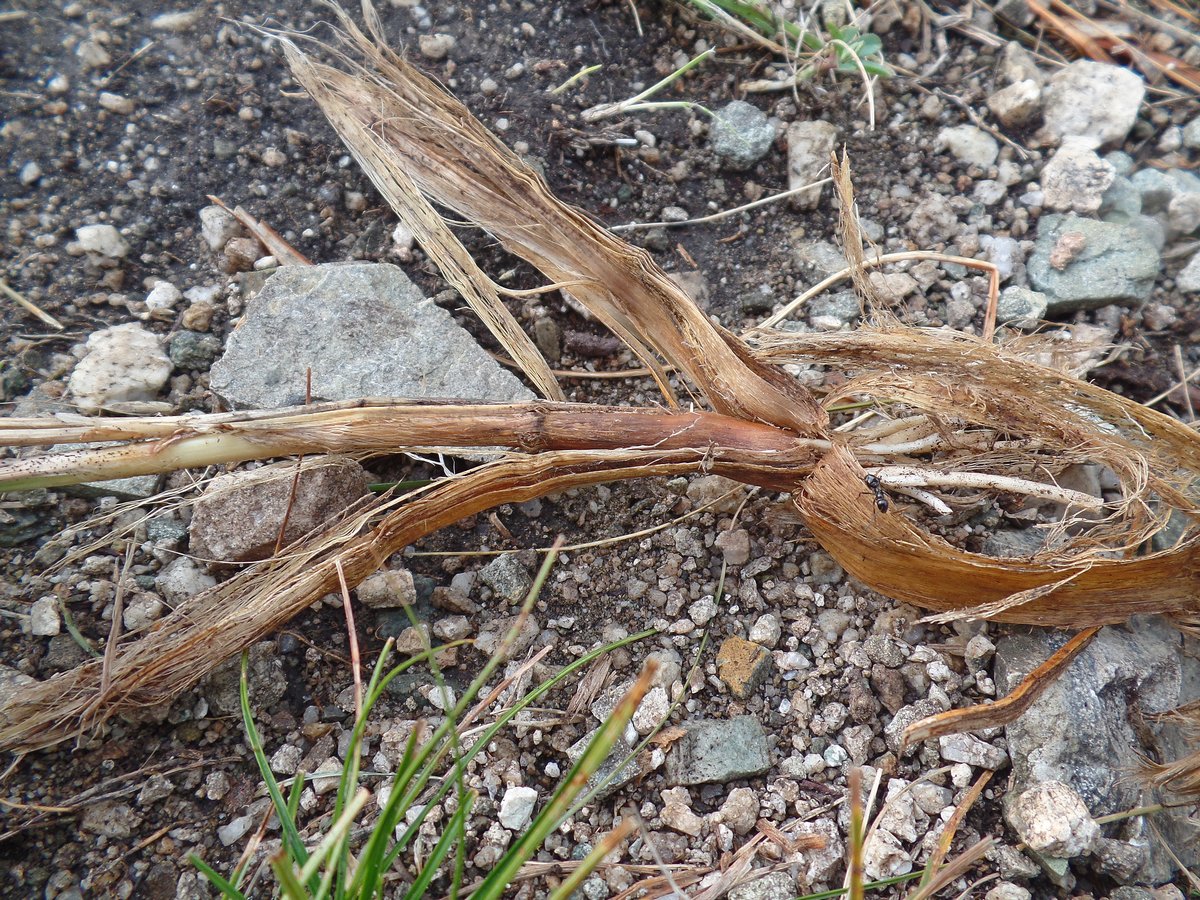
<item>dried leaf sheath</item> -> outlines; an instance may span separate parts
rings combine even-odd
[[[291,67],[377,185],[412,183],[431,200],[449,207],[495,236],[505,248],[534,265],[554,283],[570,284],[570,292],[629,345],[654,372],[660,385],[669,396],[665,374],[652,353],[657,353],[696,383],[719,413],[792,429],[814,437],[822,432],[827,418],[808,392],[781,373],[754,360],[737,339],[711,322],[644,251],[624,243],[554,196],[542,178],[483,127],[461,103],[386,47],[376,29],[372,40],[341,12],[342,47],[326,48],[346,70],[318,63],[294,42],[295,36],[280,36]],[[405,219],[422,243],[435,224]],[[409,217],[407,197],[397,213]]]
[[[0,749],[19,752],[47,747],[100,726],[109,716],[169,702],[224,660],[286,623],[318,598],[339,588],[339,563],[347,585],[356,585],[392,554],[428,534],[463,518],[508,502],[519,502],[571,487],[614,480],[710,471],[751,482],[785,479],[796,469],[798,460],[773,451],[730,455],[718,451],[689,449],[664,451],[647,449],[615,451],[565,451],[491,463],[464,476],[448,479],[382,514],[370,509],[328,529],[318,540],[308,540],[288,549],[282,556],[256,564],[223,583],[184,602],[145,633],[134,636],[113,655],[107,690],[101,693],[101,663],[88,663],[52,679],[14,691],[11,701],[0,710]]]

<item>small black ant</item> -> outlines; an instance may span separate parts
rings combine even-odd
[[[880,512],[887,512],[889,508],[889,501],[885,493],[882,485],[878,477],[872,474],[867,474],[864,479],[867,486],[875,494],[875,505]]]

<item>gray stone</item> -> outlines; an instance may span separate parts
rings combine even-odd
[[[1101,206],[1102,198],[1114,180],[1116,171],[1093,151],[1094,143],[1086,139],[1067,137],[1043,169],[1040,180],[1044,194],[1044,205],[1051,210],[1067,210],[1082,213],[1096,212]]]
[[[1063,782],[1077,793],[1093,816],[1102,816],[1143,804],[1144,788],[1131,776],[1148,756],[1176,759],[1193,750],[1176,724],[1150,721],[1150,716],[1200,697],[1200,667],[1180,633],[1160,618],[1135,616],[1126,627],[1107,627],[1006,731],[1012,770],[1009,795],[1015,798],[1034,785],[1052,781]],[[1010,693],[1023,677],[1047,659],[1068,637],[1060,632],[1043,630],[1005,637],[998,642],[993,670],[998,694]],[[1185,865],[1194,866],[1200,854],[1188,836],[1186,817],[1169,810],[1154,819],[1167,844],[1181,854]],[[1169,880],[1175,868],[1157,840],[1149,842],[1149,857],[1137,878],[1150,884]],[[1154,745],[1146,745],[1135,721],[1145,728]]]
[[[1044,118],[1043,136],[1054,142],[1070,136],[1091,137],[1099,146],[1124,140],[1134,123],[1145,92],[1145,85],[1140,76],[1123,66],[1102,64],[1088,60],[1078,60],[1056,72],[1049,80],[1044,92],[1043,114]]]
[[[494,361],[448,313],[427,300],[398,267],[384,264],[345,263],[280,268],[249,303],[242,324],[230,335],[225,355],[212,366],[210,387],[233,407],[278,407],[305,402],[306,370],[311,369],[314,399],[337,400],[369,396],[478,399],[510,402],[534,399],[518,379]]]
[[[942,758],[950,762],[961,762],[975,767],[996,770],[1004,768],[1008,763],[1008,754],[1003,750],[995,747],[969,734],[962,733],[947,735],[939,738],[939,747]]]
[[[1182,129],[1182,138],[1183,146],[1192,149],[1200,149],[1200,115],[1189,121]]]
[[[745,101],[735,100],[715,111],[709,132],[711,148],[726,168],[739,171],[750,168],[769,151],[776,135],[775,126],[763,111]]]
[[[60,633],[62,625],[61,617],[58,606],[58,599],[54,596],[47,596],[39,599],[31,604],[29,616],[30,632],[35,636],[52,636]]]
[[[1122,224],[1130,224],[1142,213],[1142,196],[1130,179],[1117,175],[1103,195],[1099,209],[1099,215],[1104,221]]]
[[[608,755],[588,781],[584,790],[585,794],[593,797],[594,801],[599,802],[642,773],[640,768],[633,756],[634,746],[623,733],[614,743]],[[597,727],[567,749],[566,753],[572,764],[576,764],[600,730]]]
[[[1036,328],[1041,320],[1046,317],[1048,306],[1048,297],[1043,293],[1014,285],[1005,288],[1001,293],[997,306],[997,321],[1002,324],[1008,324],[1020,328]]]
[[[201,226],[201,236],[211,250],[218,253],[222,251],[226,243],[233,238],[244,234],[243,228],[236,218],[227,210],[220,206],[210,205],[201,209],[199,215]]]
[[[155,577],[155,586],[170,604],[176,605],[201,592],[216,585],[216,579],[202,570],[194,560],[187,556],[180,556],[168,563]]]
[[[986,169],[995,162],[999,151],[999,144],[990,134],[972,125],[960,125],[941,129],[937,136],[937,145],[947,150],[960,162]]]
[[[244,815],[235,818],[217,829],[217,836],[223,846],[230,846],[238,841],[243,837],[254,827],[255,817],[248,815]]]
[[[1019,127],[1029,123],[1036,115],[1040,106],[1042,93],[1039,84],[1032,79],[1026,79],[1009,85],[994,92],[987,98],[987,106],[1005,128]]]
[[[1176,275],[1176,286],[1178,290],[1190,293],[1200,292],[1200,252],[1191,257],[1187,265]]]
[[[1000,882],[990,889],[984,897],[984,900],[1031,900],[1032,895],[1030,891],[1025,888],[1010,882]]]
[[[511,830],[520,830],[529,822],[536,805],[538,794],[536,789],[524,786],[513,786],[506,789],[500,804],[498,815],[498,819],[503,826]]]
[[[1161,254],[1166,244],[1166,229],[1160,220],[1153,216],[1143,214],[1134,217],[1128,225],[1135,229]]]
[[[287,522],[283,538],[285,546],[315,529],[369,493],[366,473],[356,461],[340,457],[328,457],[303,469],[295,480],[293,467],[274,467],[238,472],[214,478],[195,505],[189,529],[191,553],[204,560],[219,563],[245,562],[270,556],[274,551],[285,515]]]
[[[1112,165],[1117,176],[1120,177],[1128,178],[1132,175],[1135,165],[1135,161],[1129,154],[1119,150],[1115,150],[1108,153],[1104,156],[1105,161]]]
[[[729,900],[792,900],[796,893],[794,880],[791,875],[785,872],[774,872],[757,878],[753,881],[731,889],[728,894]]]
[[[281,701],[287,688],[287,680],[284,674],[282,660],[273,641],[263,641],[250,646],[247,676],[249,697],[253,709],[264,710]],[[216,667],[207,678],[203,690],[213,712],[222,715],[240,715],[241,654]]]
[[[1046,215],[1040,220],[1034,250],[1026,266],[1032,286],[1048,295],[1050,315],[1078,309],[1092,309],[1123,301],[1142,301],[1148,298],[1159,272],[1159,253],[1137,228],[1089,219],[1071,215]],[[1065,237],[1076,249],[1062,261],[1060,240]]]
[[[1001,51],[996,69],[996,79],[999,84],[1010,85],[1026,80],[1030,80],[1040,87],[1045,83],[1045,75],[1039,68],[1033,55],[1017,41],[1009,41]]]
[[[899,709],[884,730],[884,738],[889,749],[895,753],[900,753],[905,730],[911,725],[924,718],[943,712],[942,706],[932,699],[923,699]],[[905,751],[903,755],[908,756],[915,752],[919,744],[910,745]]]
[[[511,603],[521,602],[528,593],[532,583],[532,579],[527,569],[514,554],[508,553],[496,557],[479,571],[480,578],[501,598]]]
[[[1131,183],[1140,195],[1142,211],[1149,213],[1165,210],[1172,197],[1176,194],[1179,185],[1163,171],[1155,168],[1148,168],[1137,171],[1130,176]]]
[[[197,370],[206,371],[222,351],[221,341],[213,335],[185,330],[179,332],[172,338],[169,350],[169,357],[176,370],[183,372]]]
[[[683,723],[684,735],[673,744],[667,757],[666,768],[666,781],[673,785],[691,785],[709,783],[726,783],[733,780],[762,774],[770,768],[770,759],[766,733],[758,719],[752,716],[739,716],[728,720],[695,720]]]
[[[788,189],[796,189],[821,179],[829,164],[830,156],[836,144],[838,133],[837,127],[820,119],[791,123],[787,131],[788,153]],[[792,196],[791,204],[800,209],[813,209],[818,206],[822,192],[822,187],[814,187]]]
[[[1171,238],[1188,235],[1200,228],[1200,192],[1177,193],[1169,202],[1167,209],[1167,218],[1168,234]]]
[[[832,243],[825,241],[803,242],[795,245],[792,251],[794,261],[801,274],[814,283],[818,282],[847,268],[847,262],[841,251]]]

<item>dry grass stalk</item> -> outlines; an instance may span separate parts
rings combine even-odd
[[[705,393],[717,414],[539,404],[487,406],[370,401],[277,411],[154,420],[7,421],[0,426],[0,440],[14,446],[117,438],[134,444],[71,455],[66,463],[20,460],[0,464],[7,488],[47,471],[64,481],[113,476],[112,460],[143,471],[300,453],[393,451],[413,447],[508,446],[524,452],[351,517],[183,605],[144,637],[121,644],[113,655],[108,693],[99,695],[99,667],[93,663],[21,692],[0,715],[0,745],[11,750],[47,746],[119,712],[168,701],[238,650],[279,627],[317,598],[340,587],[339,565],[350,590],[391,553],[464,516],[574,486],[621,479],[704,471],[795,494],[798,508],[816,537],[856,577],[885,594],[953,615],[982,614],[1005,621],[1082,626],[1124,621],[1133,614],[1159,612],[1196,617],[1200,560],[1194,523],[1169,551],[1134,556],[1173,508],[1197,518],[1193,484],[1200,473],[1200,440],[1182,424],[1049,368],[1028,363],[1017,351],[961,335],[895,327],[829,335],[763,336],[757,352],[710,322],[650,259],[553,197],[542,180],[493,137],[458,102],[343,17],[338,69],[316,62],[285,35],[284,47],[295,70],[388,199],[458,287],[484,295],[493,288],[433,210],[433,202],[455,209],[579,298],[666,380],[658,356],[684,373]],[[1045,550],[1028,559],[1002,561],[960,550],[931,534],[898,509],[882,512],[863,480],[869,466],[928,472],[926,484],[985,484],[980,474],[1048,483],[1068,465],[1089,460],[1110,469],[1123,485],[1123,498],[1095,522],[1065,518]],[[854,376],[824,402],[865,395],[914,419],[893,432],[867,427],[832,432],[825,409],[778,366],[787,363],[831,366]],[[845,243],[858,241],[846,168],[842,168]],[[990,485],[1001,492],[1021,483],[996,479]],[[502,331],[507,327],[497,312],[488,323]]]
[[[916,743],[946,735],[1006,725],[1021,716],[1055,680],[1062,671],[1087,647],[1099,632],[1098,626],[1083,630],[1042,664],[1025,676],[1017,687],[1004,697],[994,702],[936,714],[913,723],[903,732],[902,747],[906,748]]]
[[[554,284],[572,283],[571,293],[627,344],[651,370],[668,398],[672,395],[656,353],[685,374],[702,390],[717,411],[736,417],[786,427],[810,436],[825,424],[825,416],[808,392],[773,368],[756,363],[736,337],[712,323],[644,251],[625,243],[552,195],[543,178],[488,132],[466,107],[386,47],[372,9],[365,10],[370,38],[339,10],[341,46],[332,51],[346,71],[318,62],[297,47],[298,36],[280,36],[295,76],[311,94],[350,149],[424,247],[444,226],[425,200],[429,215],[414,218],[417,200],[407,194],[410,186],[482,227],[511,252],[533,264]],[[404,185],[405,194],[397,197],[391,185]]]

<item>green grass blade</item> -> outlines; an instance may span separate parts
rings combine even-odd
[[[282,852],[271,858],[270,864],[280,886],[281,897],[287,900],[310,900],[310,895],[298,879],[292,864],[286,854]]]
[[[599,769],[623,731],[650,685],[657,667],[649,663],[643,670],[637,681],[603,725],[553,796],[514,846],[508,850],[472,896],[472,900],[495,900],[500,897],[520,868],[536,851],[568,812],[575,798],[585,787],[590,777]]]
[[[280,821],[284,847],[289,857],[295,861],[297,865],[303,865],[308,855],[293,818],[288,815],[289,806],[284,800],[278,783],[271,770],[263,746],[262,739],[254,723],[248,695],[248,651],[244,651],[241,660],[241,674],[239,688],[240,702],[246,733],[263,779]]]
[[[245,895],[232,883],[217,872],[197,855],[193,853],[189,855],[188,859],[209,881],[212,885],[218,889],[226,900],[246,900]]]
[[[452,847],[461,847],[465,842],[465,823],[478,796],[476,792],[470,791],[465,796],[444,830],[409,891],[405,894],[406,900],[422,900],[439,867]]]

